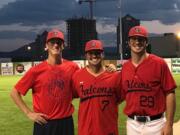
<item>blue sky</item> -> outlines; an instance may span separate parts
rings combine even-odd
[[[66,25],[65,20],[70,18],[77,17],[84,17],[89,16],[89,4],[87,3],[78,4],[77,0],[0,0],[0,51],[11,51],[25,44],[33,42],[37,34],[41,34],[44,30],[48,30],[52,28],[59,28],[66,33]],[[151,33],[155,33],[159,34],[169,32],[178,33],[180,30],[180,0],[121,0],[122,4],[121,7],[122,15],[129,14],[136,18],[141,20],[141,24],[147,27],[148,31]],[[94,11],[94,16],[97,20],[97,30],[99,34],[100,39],[104,40],[106,46],[116,45],[115,39],[116,40],[115,34],[117,22],[117,19],[120,13],[119,0],[96,0],[93,7]]]

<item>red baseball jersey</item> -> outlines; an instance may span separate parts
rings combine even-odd
[[[22,95],[26,95],[27,91],[32,88],[33,100],[33,108],[35,112],[43,113],[47,115],[49,119],[59,119],[67,117],[72,115],[74,109],[71,103],[72,99],[71,79],[74,72],[80,68],[74,63],[63,59],[63,63],[59,65],[55,65],[55,66],[50,65],[45,61],[36,66],[32,67],[19,81],[15,86],[15,87]]]
[[[118,103],[119,103],[121,99],[120,88],[120,76],[118,72],[112,73],[105,72],[96,77],[89,73],[86,68],[83,68],[75,73],[73,76],[73,85],[75,92],[76,96],[80,97],[80,102],[78,114],[78,135],[118,135]]]
[[[159,114],[165,112],[166,106],[166,94],[172,91],[176,88],[176,85],[167,65],[163,59],[157,56],[150,54],[143,62],[136,67],[132,64],[131,60],[124,64],[122,70],[122,88],[126,96],[125,98],[126,102],[126,105],[124,110],[125,114],[130,115],[148,115],[150,116]]]

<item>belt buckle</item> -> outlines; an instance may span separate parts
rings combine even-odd
[[[142,122],[147,122],[151,121],[150,117],[148,116],[136,116],[133,118],[137,121]]]

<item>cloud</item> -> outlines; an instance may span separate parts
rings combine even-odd
[[[99,34],[113,33],[117,32],[116,31],[116,25],[112,24],[108,24],[106,21],[100,20],[102,21],[98,21],[96,25],[97,31]]]
[[[158,20],[154,20],[154,21],[149,22],[151,21],[142,21],[141,24],[147,27],[149,32],[152,33],[154,33],[155,30],[157,34],[167,33],[171,32],[169,33],[173,32],[177,34],[179,31],[180,33],[180,23],[179,23],[172,25],[167,25],[161,24]]]
[[[115,42],[117,37],[115,33],[113,32],[111,33],[107,33],[99,35],[98,39],[99,38],[101,41],[102,39],[102,43],[103,41],[105,47],[112,46],[110,47],[114,46],[114,47],[118,44]]]
[[[0,3],[0,8],[1,8],[11,2],[17,1],[15,0],[1,0]]]
[[[52,23],[53,21],[62,20],[63,20],[74,15],[75,6],[77,2],[70,0],[26,0],[18,0],[18,1],[11,3],[10,3],[2,8],[0,10],[0,20],[1,20],[0,24],[2,25],[16,23],[20,23],[23,25],[36,25],[46,23]]]
[[[61,31],[66,32],[65,26],[66,26],[65,22],[63,21],[59,21],[57,22],[53,22],[55,23],[50,26],[46,25],[48,24],[37,25],[33,27],[31,26],[22,26],[21,23],[17,24],[5,25],[0,25],[0,39],[4,39],[7,38],[5,39],[16,38],[23,38],[28,39],[30,40],[35,38],[37,34],[41,34],[42,32],[46,30],[46,31],[54,28],[62,28]]]
[[[36,37],[33,35],[36,35],[36,33],[30,32],[14,31],[0,31],[0,39],[11,39],[20,38],[30,40],[30,39],[32,40]]]
[[[7,47],[11,47],[13,48],[21,46],[26,43],[33,42],[37,34],[41,34],[45,30],[49,30],[53,28],[60,28],[66,35],[66,25],[65,20],[70,18],[81,17],[89,17],[89,3],[85,2],[81,4],[78,4],[77,0],[0,0],[0,39],[1,41],[0,48],[2,47],[8,49]],[[115,34],[116,30],[117,20],[121,12],[123,16],[129,14],[136,18],[141,20],[147,27],[152,29],[151,33],[155,31],[158,33],[165,32],[162,30],[172,31],[176,28],[174,24],[180,24],[180,0],[121,0],[122,4],[121,9],[119,3],[120,0],[97,0],[93,4],[93,9],[94,17],[97,21],[97,29],[99,36],[99,38],[105,41],[106,45],[110,45],[115,44],[116,38]],[[173,25],[173,27],[168,27],[169,25]],[[164,27],[159,27],[160,24]]]
[[[31,41],[29,40],[27,40],[19,38],[14,38],[16,39],[5,40],[7,39],[1,39],[0,49],[1,47],[0,51],[3,52],[9,52],[14,50],[18,48],[23,46],[24,45],[29,44],[27,43],[31,43]]]
[[[123,5],[125,14],[127,12],[133,16],[143,21],[147,21],[158,20],[162,23],[165,24],[174,24],[178,22],[180,22],[180,1],[178,0],[147,0],[149,1],[141,0],[124,0],[124,4]],[[174,6],[175,5],[177,6]]]
[[[76,0],[21,0],[17,0],[14,2],[11,0],[11,3],[9,3],[0,9],[0,25],[6,25],[10,24],[19,23],[26,26],[32,25],[33,26],[46,23],[46,24],[50,24],[56,21],[61,20],[65,20],[72,17],[79,16],[77,17],[85,16],[89,16],[89,3],[85,2],[80,5],[78,3]],[[123,15],[128,14],[135,16],[135,17],[144,21],[157,20],[165,24],[173,24],[180,21],[180,0],[147,0],[149,1],[141,0],[122,0],[122,9]],[[103,18],[105,17],[115,19],[119,16],[120,9],[119,8],[119,0],[97,0],[93,4],[94,14],[96,18]]]

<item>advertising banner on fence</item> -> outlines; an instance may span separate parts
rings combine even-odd
[[[41,63],[43,61],[34,61],[33,64],[33,66],[35,66]]]
[[[26,73],[32,66],[32,62],[17,62],[19,63],[14,63],[15,69],[15,75],[22,75]]]
[[[1,63],[1,75],[13,75],[13,63]]]
[[[180,74],[180,58],[172,58],[172,73],[179,74]]]
[[[172,67],[171,58],[166,58],[164,59],[168,66],[170,71],[172,72]]]
[[[76,62],[74,63],[79,64],[77,65],[81,68],[85,67],[85,63],[84,60],[75,60],[72,62]]]

